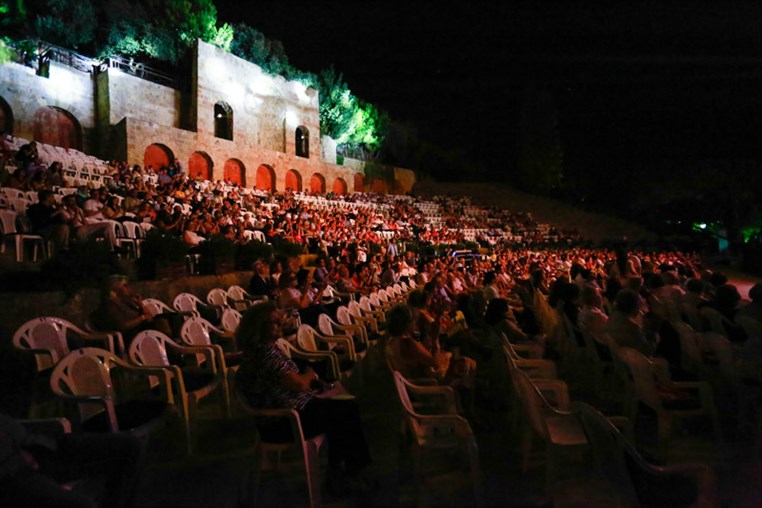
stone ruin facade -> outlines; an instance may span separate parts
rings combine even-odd
[[[345,193],[364,191],[405,193],[411,190],[415,180],[414,171],[390,167],[389,178],[366,180],[363,161],[348,159],[337,165],[335,141],[320,133],[318,92],[297,82],[264,73],[260,67],[198,40],[188,75],[169,83],[159,84],[146,75],[150,71],[132,62],[122,67],[92,62],[90,69],[51,60],[48,77],[39,76],[32,68],[15,63],[0,65],[0,127],[18,137],[82,151],[105,160],[115,159],[156,169],[177,159],[190,176],[235,182],[246,187],[279,191],[285,190]]]

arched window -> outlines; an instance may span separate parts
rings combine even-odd
[[[68,112],[62,109],[54,107],[45,107],[37,110],[34,117],[34,139],[39,142],[45,144],[62,147],[67,149],[72,148],[82,151],[82,130],[80,125],[76,118]]]
[[[296,192],[302,192],[302,178],[299,172],[293,169],[292,169],[287,172],[285,178],[285,189],[290,190]]]
[[[190,179],[212,180],[213,176],[213,162],[210,156],[204,152],[196,151],[191,154],[189,161],[188,175]]]
[[[246,184],[245,167],[241,161],[237,159],[229,159],[225,162],[224,171],[224,180],[244,188]]]
[[[256,177],[256,183],[255,188],[258,190],[263,190],[271,192],[275,190],[275,175],[274,170],[270,167],[266,165],[261,165],[257,168]]]
[[[158,172],[163,166],[169,166],[170,162],[174,160],[174,156],[171,150],[166,145],[155,143],[150,145],[145,149],[143,165],[144,169],[152,167],[153,171]]]
[[[346,181],[341,178],[337,178],[333,184],[333,188],[332,193],[338,195],[343,195],[347,193],[347,185]]]
[[[7,134],[13,134],[13,127],[14,123],[12,110],[9,104],[0,96],[0,133]]]
[[[307,158],[309,158],[309,130],[303,126],[298,126],[295,132],[295,136],[296,156]]]
[[[233,140],[233,110],[226,102],[219,102],[214,105],[214,121],[215,137],[229,140]]]
[[[325,178],[319,173],[314,173],[311,178],[310,183],[310,192],[317,193],[321,194],[325,193]]]

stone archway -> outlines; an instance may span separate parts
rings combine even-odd
[[[244,164],[239,159],[229,159],[225,162],[224,169],[224,180],[232,184],[236,184],[241,187],[246,187],[246,177]]]
[[[151,166],[155,172],[165,166],[169,166],[170,162],[174,162],[174,154],[165,144],[155,143],[148,146],[145,150],[144,155],[143,168],[146,169]]]
[[[260,190],[264,190],[272,192],[275,191],[275,174],[273,169],[270,166],[262,164],[257,168],[256,177],[255,189]]]
[[[213,180],[213,162],[210,156],[204,152],[197,151],[192,153],[189,159],[188,175],[190,179]]]
[[[355,173],[354,176],[354,192],[364,192],[364,175],[361,173]]]
[[[326,185],[324,176],[319,173],[315,173],[311,176],[310,185],[310,192],[322,194],[325,193]]]
[[[296,192],[302,192],[302,178],[300,173],[296,169],[292,169],[288,170],[285,176],[285,189],[290,190]]]
[[[37,110],[34,116],[34,140],[43,144],[62,147],[67,149],[72,148],[82,151],[82,130],[80,125],[76,118],[68,112],[62,109],[54,107],[45,107]]]
[[[347,184],[345,180],[341,178],[336,178],[333,184],[333,188],[332,193],[338,195],[345,195],[347,192]]]
[[[0,97],[0,134],[8,134],[13,135],[13,130],[14,122],[12,109],[8,103],[3,97]]]

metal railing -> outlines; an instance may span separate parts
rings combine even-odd
[[[135,61],[133,57],[127,58],[115,55],[108,58],[108,67],[118,69],[121,71],[158,84],[174,88],[178,88],[178,80],[171,74],[160,71],[146,65],[144,63]]]

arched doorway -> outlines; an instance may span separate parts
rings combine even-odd
[[[375,179],[372,184],[372,192],[382,194],[388,194],[388,187],[387,183],[383,180]]]
[[[146,169],[152,167],[154,171],[158,172],[158,170],[165,166],[169,166],[170,162],[174,160],[173,152],[165,145],[156,143],[148,146],[144,153],[144,162],[143,167]]]
[[[224,180],[232,184],[236,184],[242,187],[246,187],[245,167],[241,161],[237,159],[229,159],[225,162],[224,169]]]
[[[36,111],[34,118],[34,139],[39,143],[62,147],[67,149],[72,148],[82,150],[82,135],[81,126],[74,116],[62,109],[53,107],[44,107]]]
[[[354,176],[354,192],[364,192],[364,175],[361,173],[355,173]]]
[[[293,169],[286,172],[285,179],[285,189],[290,190],[296,192],[302,192],[302,178],[299,172]]]
[[[214,123],[215,137],[229,140],[233,140],[233,109],[226,103],[221,101],[214,104]]]
[[[209,155],[204,152],[196,151],[191,154],[189,161],[188,175],[190,179],[212,180],[213,176],[213,162]]]
[[[298,126],[295,132],[295,146],[296,156],[302,157],[309,158],[309,130],[303,126]]]
[[[0,96],[0,134],[6,134],[13,135],[13,125],[14,123],[12,110],[9,104]]]
[[[256,181],[255,188],[258,190],[265,190],[271,192],[275,190],[274,181],[275,183],[275,175],[274,170],[270,167],[266,165],[261,165],[257,168],[256,177]]]
[[[318,193],[320,194],[325,193],[325,178],[319,173],[314,173],[311,178],[310,183],[310,191],[314,193]]]
[[[346,181],[341,178],[337,178],[333,184],[333,188],[332,193],[338,195],[343,195],[347,193],[347,185]]]

